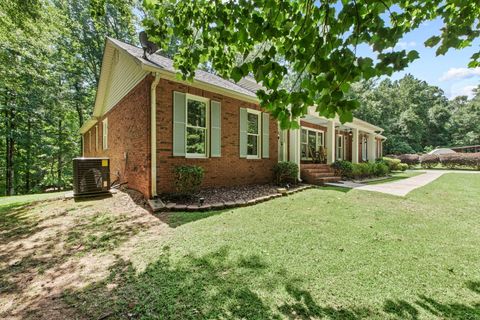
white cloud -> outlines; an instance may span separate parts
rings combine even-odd
[[[452,99],[458,96],[466,96],[470,99],[473,98],[474,94],[473,90],[477,88],[477,86],[475,85],[466,85],[466,86],[454,88],[452,88],[451,92],[450,99]]]
[[[410,42],[405,41],[401,41],[396,44],[395,48],[406,49],[410,47],[415,47],[417,45],[415,41],[408,41]]]
[[[442,76],[439,80],[441,81],[445,81],[459,79],[466,79],[471,78],[476,76],[480,76],[480,67],[476,67],[478,68],[451,68],[445,73]]]

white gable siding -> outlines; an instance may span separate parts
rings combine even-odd
[[[127,94],[144,78],[147,74],[135,60],[131,57],[122,52],[116,51],[113,56],[111,69],[112,69],[108,83],[105,97],[104,108],[104,113],[109,111],[112,108]]]

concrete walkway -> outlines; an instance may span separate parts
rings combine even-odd
[[[442,170],[422,170],[418,172],[424,172],[424,173],[416,176],[392,182],[369,185],[347,181],[342,181],[342,183],[331,183],[327,185],[335,186],[358,189],[359,190],[374,191],[399,196],[404,196],[415,189],[427,185],[441,176],[446,173],[468,173],[479,174],[480,172],[470,171]]]

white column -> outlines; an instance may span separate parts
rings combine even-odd
[[[357,128],[353,128],[352,131],[352,163],[358,163],[359,155],[359,131]]]
[[[376,143],[375,134],[369,134],[368,136],[367,145],[368,161],[371,162],[375,162],[376,158]]]
[[[300,159],[301,161],[300,144],[301,142],[300,137],[301,129],[290,129],[289,132],[289,147],[288,145],[289,153],[289,161],[297,164],[299,169],[298,172],[298,178],[300,181]]]
[[[328,120],[327,127],[326,138],[327,158],[327,164],[331,164],[331,163],[335,162],[335,140],[336,136],[335,131],[335,121],[333,120]]]

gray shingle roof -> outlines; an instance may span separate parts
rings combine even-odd
[[[211,73],[201,70],[196,70],[194,80],[210,84],[222,88],[234,91],[252,97],[256,97],[256,91],[262,87],[252,79],[243,79],[236,84]],[[173,66],[173,60],[172,60],[157,53],[149,56],[149,60],[143,59],[143,49],[112,38],[107,38],[112,42],[140,61],[144,64],[150,66],[163,69],[170,72],[175,73],[177,72]]]

